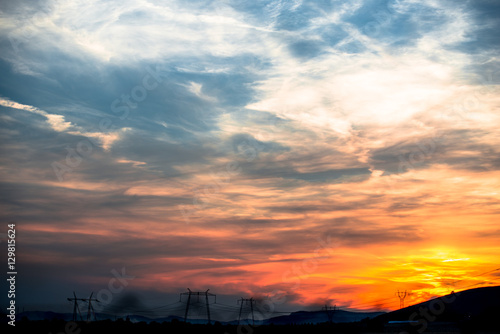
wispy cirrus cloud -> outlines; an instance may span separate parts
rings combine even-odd
[[[32,106],[22,104],[3,98],[0,101],[0,106],[26,111],[43,116],[46,120],[46,121],[52,129],[57,132],[64,132],[76,136],[81,136],[99,140],[104,150],[109,150],[112,144],[116,141],[120,139],[120,132],[116,131],[112,133],[92,132],[87,132],[81,127],[75,125],[70,122],[66,121],[64,115],[52,114]],[[126,132],[126,128],[121,130]]]
[[[19,221],[26,252],[25,268],[48,282],[52,278],[71,291],[70,281],[83,290],[104,285],[110,267],[126,266],[137,273],[133,288],[147,293],[156,281],[155,292],[178,293],[179,281],[201,289],[212,285],[235,295],[262,295],[275,289],[289,291],[289,303],[304,306],[325,298],[353,308],[391,309],[394,285],[415,290],[414,302],[448,291],[446,284],[465,276],[468,283],[479,283],[473,273],[485,271],[496,261],[498,230],[495,224],[499,214],[498,173],[499,116],[498,6],[489,0],[457,4],[447,1],[264,1],[244,2],[230,1],[165,1],[6,3],[0,16],[0,68],[4,75],[0,87],[2,218]],[[50,166],[55,161],[66,164],[67,153],[85,139],[96,145],[60,182]],[[328,235],[336,250],[322,255],[314,271],[303,273],[303,261],[310,258]],[[35,285],[28,284],[24,300],[45,299]],[[455,259],[467,259],[468,270],[461,270]],[[42,273],[41,264],[53,269],[53,275]],[[491,284],[497,276],[482,277]],[[299,277],[300,288],[290,289]]]

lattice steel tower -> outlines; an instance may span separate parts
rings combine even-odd
[[[184,322],[188,321],[187,320],[190,305],[192,296],[196,296],[197,298],[197,303],[201,302],[199,300],[200,296],[205,296],[205,302],[208,320],[209,325],[211,322],[210,312],[209,301],[209,297],[214,297],[216,303],[216,295],[208,292],[209,290],[198,292],[195,292],[191,291],[188,287],[188,292],[181,293],[180,296],[181,300],[183,295],[187,295],[189,297],[188,298],[185,311]]]

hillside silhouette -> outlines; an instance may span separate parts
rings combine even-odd
[[[467,290],[443,296],[388,313],[363,313],[343,311],[337,311],[337,322],[335,316],[332,323],[328,322],[325,315],[318,311],[314,312],[300,311],[287,315],[267,319],[255,325],[247,324],[238,325],[234,322],[223,323],[216,321],[211,324],[185,322],[177,317],[169,317],[154,319],[137,316],[114,320],[108,319],[89,322],[82,321],[72,322],[66,318],[72,314],[61,314],[50,312],[25,312],[16,323],[15,332],[76,334],[81,333],[185,333],[197,332],[226,334],[288,333],[402,333],[416,334],[421,333],[500,333],[498,317],[500,313],[500,286]],[[2,323],[3,333],[13,331],[4,319]],[[355,314],[361,318],[357,321],[341,322],[343,316],[346,321]],[[42,321],[39,317],[46,317]],[[199,318],[197,322],[205,320]]]

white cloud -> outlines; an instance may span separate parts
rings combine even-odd
[[[209,96],[203,93],[202,91],[203,85],[199,83],[193,82],[192,81],[188,83],[190,84],[188,85],[181,85],[185,87],[186,87],[188,91],[200,98],[207,101],[212,102],[216,102],[217,100],[215,97]]]
[[[55,49],[77,58],[90,58],[106,62],[126,64],[140,60],[162,60],[169,57],[186,55],[195,56],[215,55],[224,57],[262,50],[262,33],[267,33],[265,28],[249,24],[245,20],[245,16],[227,7],[221,13],[220,8],[203,9],[178,1],[163,2],[135,1],[74,1],[55,3],[42,14],[43,18],[33,24],[31,19],[22,14],[2,17],[3,31],[14,39],[21,42],[22,46],[34,51]],[[24,35],[23,25],[27,25],[32,31],[27,39]],[[22,56],[22,52],[16,55]]]
[[[15,102],[4,98],[0,98],[0,105],[11,108],[15,109],[28,111],[32,113],[44,116],[47,120],[47,122],[51,127],[55,131],[59,132],[63,132],[69,129],[73,125],[69,122],[65,121],[65,119],[63,115],[50,114],[33,106],[26,105]]]
[[[130,130],[129,128],[124,128],[117,131],[105,133],[97,132],[89,132],[78,126],[66,121],[63,115],[52,114],[33,106],[23,104],[4,98],[0,98],[0,105],[2,106],[20,110],[24,110],[45,117],[48,124],[55,132],[63,132],[78,136],[84,136],[90,138],[95,138],[100,141],[104,150],[109,150],[113,144],[115,142],[119,140],[124,132]]]

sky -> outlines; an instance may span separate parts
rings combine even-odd
[[[17,304],[27,310],[73,311],[66,297],[96,295],[107,308],[129,302],[140,308],[176,303],[180,292],[209,290],[230,304],[243,297],[268,301],[275,310],[317,309],[326,303],[348,310],[394,310],[400,306],[396,291],[407,291],[406,305],[466,288],[500,285],[500,160],[500,3],[492,0],[464,1],[427,0],[349,1],[321,0],[187,1],[2,1],[0,8],[0,164],[2,244],[6,244],[7,223],[16,222]]]

